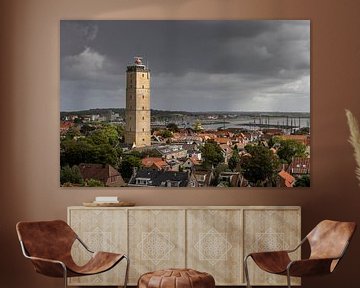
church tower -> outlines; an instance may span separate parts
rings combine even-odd
[[[151,146],[150,114],[150,71],[142,62],[142,57],[134,57],[135,59],[134,64],[127,66],[126,77],[126,100],[125,119],[126,123],[125,130],[125,144],[133,144],[137,147]]]

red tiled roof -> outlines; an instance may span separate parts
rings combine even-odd
[[[298,174],[310,174],[310,158],[298,157],[294,157],[287,170],[287,172],[291,174],[291,175]]]
[[[280,138],[284,140],[294,140],[299,142],[307,146],[310,145],[310,136],[308,135],[281,135]]]
[[[168,164],[160,157],[149,157],[142,159],[142,165],[147,168],[153,167],[154,166],[158,169],[163,169]]]
[[[215,139],[216,137],[216,135],[212,133],[203,133],[196,135],[202,138],[200,139],[204,139],[202,140],[205,141],[209,139]]]
[[[278,174],[284,181],[285,187],[293,187],[293,186],[295,182],[295,178],[291,175],[285,171],[283,170],[281,170]]]
[[[108,164],[105,165],[101,164],[81,163],[79,166],[80,171],[81,175],[84,180],[89,179],[94,179],[98,180],[102,182],[106,185],[110,186],[114,185],[119,186],[124,186],[125,184],[121,175],[117,170],[110,165]]]
[[[282,133],[282,129],[274,128],[268,128],[266,129],[262,129],[262,132],[265,134],[277,135],[281,135]]]
[[[73,126],[74,126],[74,123],[69,121],[61,121],[60,125],[60,129],[68,129]]]
[[[217,143],[222,144],[228,144],[230,142],[231,144],[231,139],[230,139],[226,137],[219,137],[214,139]]]

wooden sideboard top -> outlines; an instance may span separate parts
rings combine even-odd
[[[252,209],[256,210],[260,209],[271,209],[294,210],[301,210],[301,206],[143,206],[121,207],[95,207],[75,206],[69,206],[68,209],[128,209],[135,210],[133,209],[145,210],[143,209],[149,210],[153,209],[160,210],[162,209],[167,210],[185,210],[189,209],[200,210],[207,209],[214,210],[218,209],[225,210],[232,210],[245,209],[247,210]]]

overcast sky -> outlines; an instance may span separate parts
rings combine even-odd
[[[125,108],[125,76],[126,66],[133,63],[133,56],[142,56],[151,70],[151,108],[162,110],[203,111],[276,111],[289,112],[293,111],[310,112],[310,20],[238,21],[78,21],[62,20],[61,25],[61,111],[70,111],[94,108]]]

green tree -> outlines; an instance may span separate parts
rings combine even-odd
[[[172,132],[178,132],[180,131],[178,127],[175,123],[170,123],[165,127]]]
[[[87,179],[85,182],[85,186],[90,187],[103,187],[105,186],[103,182],[99,180],[94,179],[90,178],[92,179]]]
[[[122,125],[115,125],[118,135],[118,138],[121,143],[123,143],[125,139],[125,127]]]
[[[230,170],[227,164],[223,163],[221,163],[217,165],[214,170],[214,178],[212,180],[211,186],[216,186],[220,183],[219,178],[219,177],[222,172],[226,172],[229,171],[230,173]]]
[[[174,135],[173,134],[171,131],[167,130],[162,130],[160,134],[163,138],[170,138]]]
[[[75,137],[81,136],[80,128],[77,126],[74,126],[70,127],[66,133],[66,138],[71,139],[73,139]]]
[[[81,134],[85,136],[89,136],[91,132],[95,130],[96,128],[91,125],[87,124],[86,124],[82,125],[82,126],[80,130]]]
[[[156,149],[147,149],[143,151],[140,154],[140,158],[153,157],[160,157],[162,156],[160,152]]]
[[[138,158],[142,158],[142,152],[134,150],[132,151],[130,151],[127,155],[126,153],[125,157],[128,156],[133,156]]]
[[[131,178],[133,171],[134,167],[138,168],[141,167],[141,159],[138,157],[131,155],[127,156],[122,160],[119,170],[123,178],[127,181]]]
[[[271,182],[272,182],[278,171],[279,163],[278,157],[272,153],[269,149],[261,145],[246,145],[245,148],[246,152],[250,154],[245,156],[241,160],[241,167],[244,177],[255,186],[263,186]]]
[[[119,145],[120,141],[119,136],[119,127],[115,125],[103,124],[101,127],[94,130],[90,127],[83,126],[83,132],[88,134],[84,138],[76,139],[72,137],[67,137],[61,141],[61,166],[70,165],[68,166],[78,165],[82,163],[109,164],[118,169],[120,162],[120,158],[122,154],[122,150]]]
[[[238,149],[236,148],[234,148],[232,155],[228,161],[228,165],[230,170],[235,171],[235,170],[240,162],[240,158]]]
[[[60,160],[61,166],[70,165],[68,166],[78,165],[81,163],[110,164],[115,168],[118,168],[120,163],[120,159],[122,152],[120,148],[115,148],[107,143],[95,144],[87,139],[81,139],[77,140],[71,139],[73,140],[65,140],[61,142],[61,147]]]
[[[268,147],[272,147],[279,146],[279,142],[282,140],[277,136],[274,136],[270,138],[268,142]]]
[[[103,144],[99,145],[94,145],[92,149],[92,154],[88,162],[84,162],[87,163],[108,164],[112,165],[114,168],[118,168],[120,164],[120,156],[119,152],[120,150],[113,148],[111,145],[107,144]]]
[[[73,122],[77,124],[82,124],[83,122],[84,121],[80,118],[75,118]]]
[[[83,180],[81,175],[79,167],[74,165],[70,169],[70,166],[66,165],[66,166],[61,168],[60,175],[60,181],[61,185],[63,185],[67,183],[76,184],[83,184]]]
[[[112,125],[105,125],[101,128],[96,130],[90,135],[89,140],[98,145],[99,144],[109,144],[113,146],[116,146],[119,142],[119,134],[117,129],[116,126]]]
[[[83,139],[76,140],[72,139],[66,139],[61,142],[60,162],[62,167],[67,165],[71,167],[74,165],[77,165],[81,163],[92,163],[93,155],[94,145],[88,142],[87,140]]]
[[[294,187],[310,187],[310,175],[304,175],[302,176],[296,180],[295,185],[294,183]]]
[[[196,120],[193,124],[193,127],[194,131],[198,132],[202,130],[203,130],[201,123],[201,122],[200,120]]]
[[[205,144],[200,149],[203,159],[204,157],[204,161],[203,163],[206,168],[208,168],[212,166],[216,166],[220,163],[224,162],[224,157],[222,151],[222,150],[218,144],[213,140],[207,140]]]
[[[279,149],[278,147],[277,153],[280,159],[290,164],[294,156],[295,157],[304,157],[306,154],[306,146],[298,141],[289,139],[291,140],[280,140],[279,143]]]

